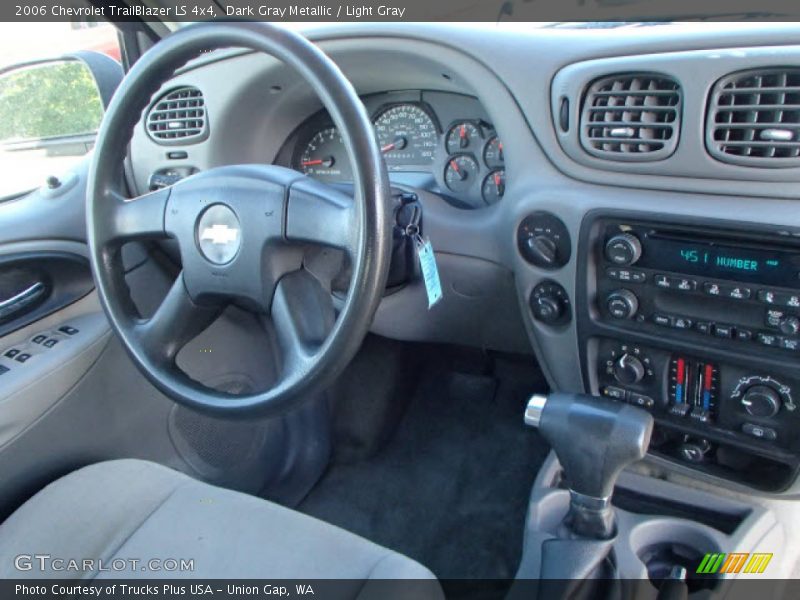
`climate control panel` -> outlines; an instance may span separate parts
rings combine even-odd
[[[633,404],[652,412],[658,428],[653,443],[654,452],[733,479],[744,480],[753,475],[746,465],[760,464],[774,474],[784,472],[787,481],[800,464],[800,415],[794,397],[800,390],[800,380],[791,374],[754,373],[748,366],[724,363],[705,357],[612,339],[593,339],[589,345],[589,355],[594,357],[596,393],[618,401]],[[786,482],[781,480],[773,482],[776,489]]]

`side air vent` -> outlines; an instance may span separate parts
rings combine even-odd
[[[201,141],[208,136],[208,124],[202,91],[194,87],[183,87],[171,91],[162,96],[151,106],[146,119],[146,126],[149,135],[157,142],[170,145],[187,144]]]
[[[595,81],[586,90],[581,118],[580,139],[585,150],[596,157],[619,161],[650,161],[662,159],[672,154],[678,141],[681,115],[681,89],[676,81],[666,76],[648,73],[632,73],[609,76]]]
[[[772,68],[743,71],[726,76],[714,85],[709,102],[706,131],[706,143],[709,153],[719,160],[740,165],[766,167],[800,167],[800,68]]]

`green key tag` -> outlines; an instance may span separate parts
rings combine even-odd
[[[416,246],[425,286],[428,299],[428,309],[432,308],[435,304],[441,300],[443,294],[434,252],[430,240],[422,240],[421,236],[417,235],[416,240]]]

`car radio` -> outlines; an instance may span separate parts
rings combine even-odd
[[[800,468],[800,416],[795,397],[800,394],[800,379],[795,368],[800,354],[800,236],[786,232],[755,232],[688,222],[681,224],[601,216],[586,221],[582,234],[576,305],[588,307],[576,314],[588,389],[593,393],[640,406],[653,413],[657,425],[652,452],[728,479],[773,490],[782,488]],[[768,471],[774,479],[762,477]]]
[[[709,336],[738,343],[754,343],[766,347],[791,352],[800,352],[800,249],[757,238],[743,239],[740,234],[710,234],[660,226],[611,222],[605,228],[602,261],[598,274],[598,292],[602,311],[608,319],[634,321],[638,327],[666,328],[701,336]]]

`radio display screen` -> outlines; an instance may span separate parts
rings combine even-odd
[[[642,257],[637,264],[650,268],[720,279],[757,283],[774,286],[795,288],[800,287],[798,256],[784,252],[759,249],[740,248],[713,243],[702,243],[652,236],[647,236],[644,242]]]

